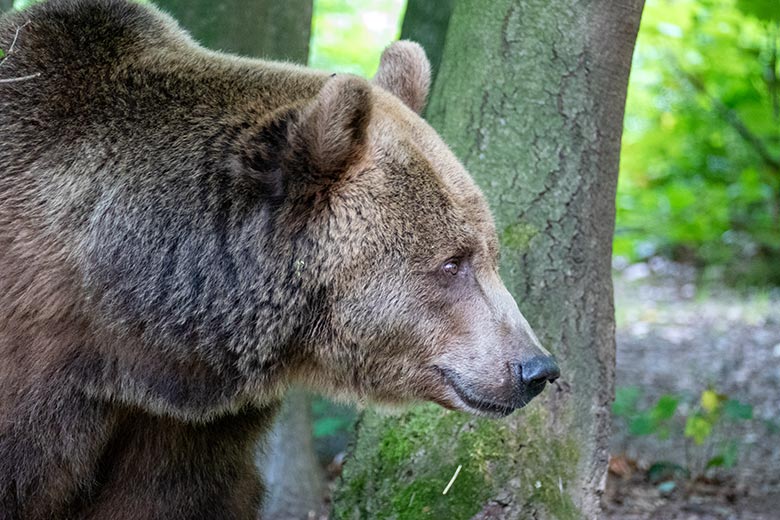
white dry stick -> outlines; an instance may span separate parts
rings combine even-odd
[[[30,19],[23,24],[22,25],[17,27],[14,38],[8,52],[13,52],[13,51],[18,40],[19,35],[22,29],[24,28],[31,23]]]
[[[24,81],[31,79],[37,78],[42,74],[40,73],[37,73],[29,75],[20,77],[1,79],[0,80],[0,84],[6,83],[10,83]]]
[[[17,26],[14,37],[10,46],[4,57],[0,62],[0,66],[1,68],[14,52],[18,41],[21,30],[25,27],[30,24],[29,20],[20,26]],[[0,79],[0,84],[19,82],[33,79],[41,75],[41,73],[37,73],[19,77]]]
[[[29,20],[20,26],[17,26],[14,37],[10,46],[4,58],[0,62],[0,66],[2,66],[8,58],[14,51],[17,42],[20,34],[21,30],[31,22]]]
[[[446,487],[441,494],[445,495],[447,494],[457,477],[462,468],[462,465],[459,465],[456,470]]]

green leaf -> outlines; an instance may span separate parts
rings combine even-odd
[[[737,462],[738,458],[738,446],[736,441],[730,441],[721,454],[723,458],[725,468],[731,468],[735,466]]]
[[[780,22],[780,6],[776,0],[738,0],[737,5],[740,10],[746,14],[753,16],[763,21]]]
[[[724,404],[723,409],[725,416],[733,420],[751,420],[753,417],[753,408],[750,404],[742,403],[740,401],[731,399]]]
[[[660,397],[658,401],[651,411],[651,415],[654,420],[658,422],[670,419],[676,412],[679,402],[679,397],[668,394]]]
[[[722,451],[708,461],[706,466],[707,468],[716,467],[722,467],[728,469],[733,468],[736,464],[738,457],[738,446],[735,441],[731,441],[724,447]]]
[[[4,57],[5,56],[5,52],[0,47],[0,59]]]
[[[643,413],[632,419],[629,424],[629,433],[636,436],[649,435],[655,433],[658,424],[652,418],[649,413]]]
[[[694,415],[689,417],[686,421],[684,433],[685,437],[693,439],[696,445],[701,445],[712,434],[712,423],[700,415]]]
[[[711,413],[715,412],[719,408],[721,403],[725,400],[725,396],[714,391],[714,390],[709,389],[702,392],[700,400],[700,403],[702,407],[706,412]]]

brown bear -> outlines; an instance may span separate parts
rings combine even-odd
[[[486,201],[470,177],[434,131],[418,116],[428,92],[429,65],[418,45],[399,41],[385,52],[374,82],[288,65],[234,57],[202,49],[166,15],[151,7],[120,0],[55,0],[0,18],[0,47],[9,52],[0,70],[0,519],[247,519],[255,517],[263,490],[253,465],[254,444],[270,424],[282,392],[293,383],[354,400],[393,403],[423,400],[478,414],[500,417],[525,404],[559,373],[555,363],[539,344],[497,274],[498,242]]]

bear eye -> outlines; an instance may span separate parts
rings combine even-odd
[[[453,276],[457,275],[460,268],[460,260],[454,258],[446,261],[442,266],[442,270],[447,274]]]

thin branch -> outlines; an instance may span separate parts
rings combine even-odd
[[[26,26],[30,24],[29,20],[20,26],[17,26],[14,37],[10,46],[4,57],[0,62],[0,67],[2,67],[14,52],[21,32]],[[0,84],[5,84],[25,81],[39,77],[42,73],[35,73],[28,75],[19,77],[7,78],[0,78]]]
[[[10,46],[4,58],[0,62],[0,66],[2,66],[14,51],[21,31],[23,28],[30,24],[29,20],[20,26],[17,26],[14,37]]]
[[[462,465],[459,465],[456,470],[446,487],[441,494],[445,495],[448,493],[455,480],[460,472],[462,468]]]
[[[19,82],[28,80],[36,78],[41,76],[41,73],[36,73],[30,75],[12,78],[0,79],[0,84]]]
[[[31,23],[30,19],[23,24],[22,25],[17,27],[14,38],[10,47],[9,48],[8,53],[10,53],[14,51],[21,30]]]

